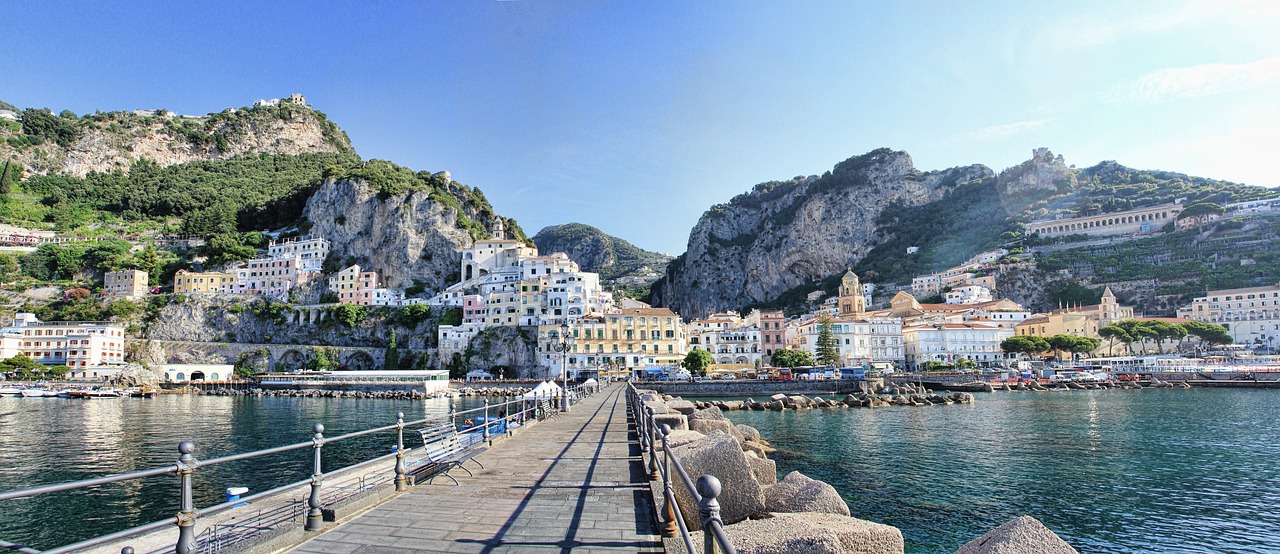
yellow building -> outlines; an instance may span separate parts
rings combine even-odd
[[[600,316],[584,318],[571,322],[567,366],[572,373],[585,370],[632,369],[653,366],[674,366],[679,364],[687,353],[685,326],[678,315],[666,308],[629,308],[610,312]],[[561,356],[551,347],[559,340],[560,324],[539,325],[539,358],[552,371],[560,368]]]
[[[148,272],[129,268],[128,270],[109,272],[104,276],[103,296],[108,299],[127,298],[138,298],[146,296],[150,290],[148,284]]]
[[[1094,338],[1098,338],[1098,321],[1087,314],[1063,310],[1034,316],[1023,321],[1015,327],[1015,333],[1019,336],[1036,336],[1046,338],[1061,334]]]
[[[174,294],[210,293],[228,293],[233,292],[236,278],[235,273],[211,272],[198,273],[180,269],[174,276]]]

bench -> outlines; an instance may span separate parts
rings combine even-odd
[[[476,447],[466,441],[453,424],[444,423],[419,430],[424,442],[423,457],[405,463],[408,467],[407,475],[411,475],[415,482],[426,476],[426,483],[430,483],[437,477],[443,475],[458,485],[458,481],[448,473],[454,469],[461,469],[470,475],[474,474],[462,464],[469,461],[484,469],[483,464],[472,458],[488,449],[485,447]]]

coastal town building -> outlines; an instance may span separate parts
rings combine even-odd
[[[978,285],[966,285],[953,288],[944,294],[946,304],[961,305],[966,305],[983,303],[992,301],[993,297],[990,289],[984,286]]]
[[[438,358],[442,361],[442,365],[450,362],[455,354],[463,354],[473,338],[481,332],[486,326],[483,322],[462,323],[458,326],[442,325],[438,326],[437,332],[438,346]]]
[[[38,363],[46,365],[65,365],[69,367],[68,378],[74,380],[101,381],[118,372],[124,365],[124,352],[125,332],[122,326],[108,322],[42,322],[32,313],[20,313],[15,316],[13,325],[0,328],[0,359],[7,359],[19,355],[27,356]]]
[[[1065,334],[1095,338],[1099,338],[1098,330],[1116,321],[1134,318],[1134,307],[1120,305],[1116,297],[1109,287],[1105,287],[1100,304],[1082,306],[1066,307],[1043,314],[1037,314],[1016,325],[1016,335],[1049,337],[1058,334]]]
[[[630,308],[613,310],[598,316],[586,317],[571,325],[570,342],[567,364],[571,371],[598,370],[604,367],[632,369],[654,366],[675,367],[687,353],[686,327],[679,316],[667,308]],[[551,348],[558,331],[557,325],[539,327],[539,356],[549,369],[559,369],[559,355]]]
[[[759,330],[760,341],[759,350],[763,354],[766,365],[771,356],[778,350],[786,349],[786,336],[788,331],[784,313],[780,311],[763,311],[756,309],[747,318],[748,323],[754,323]]]
[[[1273,285],[1212,291],[1193,299],[1192,303],[1177,310],[1178,318],[1217,324],[1226,327],[1236,344],[1266,345],[1269,351],[1280,346],[1280,283]]]
[[[980,366],[987,366],[999,363],[1004,355],[999,343],[1015,334],[1013,329],[975,323],[940,323],[904,327],[902,331],[906,366],[909,370],[919,370],[928,362],[954,364],[964,361],[971,361]]]
[[[146,296],[150,290],[148,283],[148,272],[135,269],[106,272],[104,279],[103,297],[107,299],[134,299]]]
[[[830,319],[834,335],[837,340],[842,366],[857,366],[884,363],[901,364],[903,360],[902,325],[901,319],[890,317],[875,317],[849,318],[839,317]],[[816,356],[821,318],[812,318],[797,324],[797,334],[802,344],[803,349]]]
[[[1118,212],[1079,217],[1045,220],[1028,223],[1026,233],[1047,237],[1056,237],[1076,234],[1094,236],[1103,236],[1145,234],[1158,232],[1166,225],[1176,220],[1184,206],[1177,204],[1165,204]]]
[[[463,323],[483,323],[486,315],[486,305],[484,297],[477,294],[467,295],[462,297]]]
[[[175,275],[173,293],[178,294],[207,294],[232,293],[235,289],[236,274],[228,272],[193,272],[185,270],[179,270]]]
[[[330,250],[330,241],[319,237],[305,237],[277,242],[273,241],[268,244],[268,259],[281,259],[292,258],[296,260],[296,266],[300,272],[318,273],[322,271],[323,263]]]
[[[863,288],[856,274],[849,270],[842,277],[838,292],[839,316],[844,317],[854,317],[866,311],[866,301]]]
[[[369,306],[374,305],[375,293],[379,288],[378,272],[372,271],[363,271],[360,265],[355,264],[332,275],[327,282],[329,291],[336,295],[339,303]]]
[[[309,280],[313,274],[300,271],[297,258],[285,258],[277,259],[267,258],[250,260],[236,268],[236,282],[234,291],[236,294],[261,295],[279,298],[283,297],[294,287]]]

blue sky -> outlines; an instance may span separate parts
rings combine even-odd
[[[1109,158],[1134,167],[1169,170],[1266,186],[1280,185],[1276,164],[1280,124],[1280,3],[1268,0],[1077,2],[519,2],[407,2],[7,3],[0,6],[1,98],[17,105],[77,111],[155,108],[196,115],[299,91],[346,130],[362,157],[387,159],[417,170],[450,170],[455,180],[483,189],[500,213],[514,217],[531,234],[546,225],[575,221],[593,225],[652,250],[683,253],[688,233],[704,210],[764,181],[823,172],[845,158],[884,146],[908,151],[922,171],[982,162],[998,171],[1029,158],[1032,148],[1046,146],[1081,168]]]

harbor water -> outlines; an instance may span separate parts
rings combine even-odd
[[[164,395],[153,399],[131,398],[80,400],[56,398],[0,398],[0,491],[173,465],[178,458],[177,443],[194,440],[198,460],[311,440],[313,424],[322,423],[327,437],[395,423],[395,412],[404,411],[406,422],[449,413],[450,400],[408,400]],[[80,490],[0,502],[0,540],[46,549],[174,516],[178,506],[178,482],[176,476],[163,476]],[[222,503],[225,488],[243,486],[253,493],[309,477],[312,453],[310,448],[198,469],[194,481],[197,507]],[[395,435],[393,431],[325,445],[324,466],[328,470],[392,452]],[[481,397],[454,400],[458,410],[483,405]],[[406,432],[406,445],[420,444],[415,433]]]
[[[952,552],[966,542],[1011,519],[1026,514],[1039,519],[1082,552],[1280,552],[1280,408],[1277,391],[1228,389],[1146,389],[1133,391],[1007,392],[977,395],[975,405],[725,413],[732,421],[756,427],[773,445],[780,478],[793,469],[835,486],[855,516],[901,528],[909,553]]]

